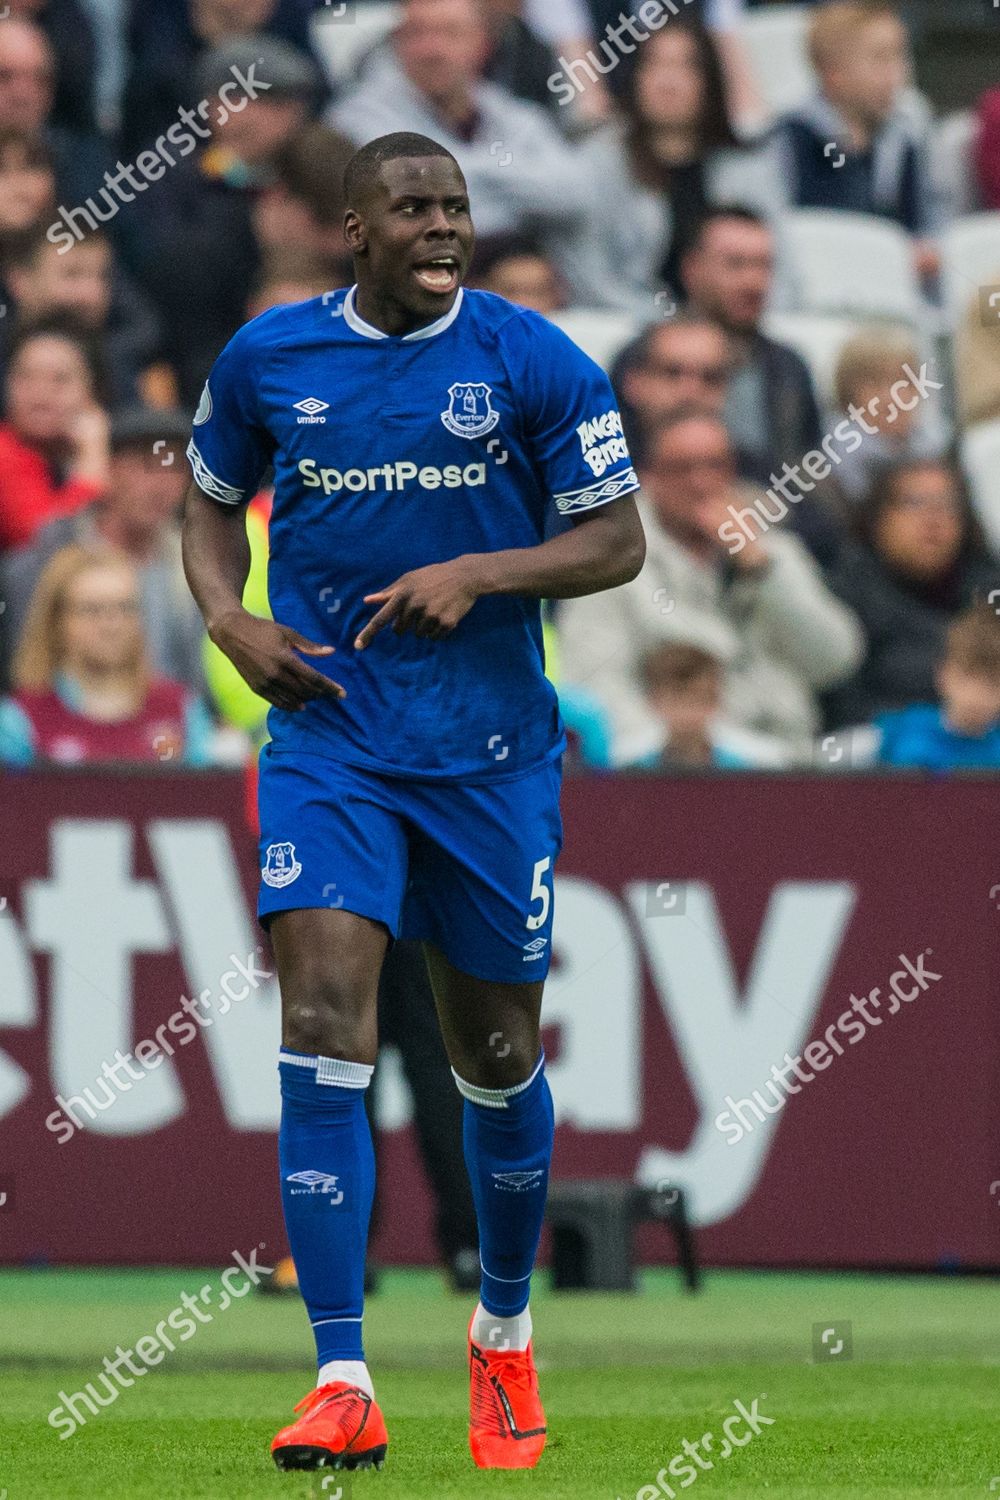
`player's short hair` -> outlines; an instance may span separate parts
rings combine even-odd
[[[1000,684],[1000,618],[993,607],[985,602],[979,602],[956,619],[949,628],[947,635],[946,661],[971,675],[987,678]]]
[[[356,152],[347,164],[344,174],[344,195],[347,208],[357,208],[366,198],[375,184],[383,165],[392,160],[437,157],[447,158],[459,166],[452,153],[439,143],[424,135],[411,132],[396,132],[375,139]]]
[[[899,12],[896,5],[887,0],[831,0],[817,8],[813,16],[808,33],[808,49],[811,62],[815,70],[820,73],[836,63],[847,48],[856,45],[859,30],[877,20],[888,18],[899,20]]]

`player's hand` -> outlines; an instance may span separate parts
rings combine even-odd
[[[320,657],[334,654],[335,647],[311,642],[291,628],[241,610],[225,617],[212,633],[212,639],[233,663],[237,670],[254,692],[276,707],[297,713],[309,702],[321,696],[339,701],[347,696],[344,688],[303,661],[302,655]]]
[[[448,562],[430,565],[405,574],[389,587],[365,597],[364,603],[381,606],[355,640],[355,648],[362,651],[382,629],[391,624],[396,634],[411,632],[421,638],[438,639],[452,632],[479,597],[472,557],[461,557]]]

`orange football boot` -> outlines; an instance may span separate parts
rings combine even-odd
[[[271,1450],[275,1463],[283,1470],[329,1468],[350,1470],[383,1466],[388,1440],[384,1418],[376,1402],[363,1389],[338,1380],[312,1390],[294,1409],[302,1414],[297,1421],[282,1429],[273,1440]]]
[[[469,1440],[472,1457],[479,1468],[517,1469],[534,1467],[544,1449],[546,1438],[545,1414],[540,1399],[531,1343],[525,1351],[498,1351],[485,1349],[472,1340],[470,1323],[469,1342],[470,1379],[470,1421]]]

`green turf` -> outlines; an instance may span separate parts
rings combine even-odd
[[[532,1307],[551,1442],[536,1472],[478,1474],[466,1448],[464,1338],[468,1301],[450,1296],[431,1272],[390,1273],[367,1311],[367,1345],[390,1430],[390,1458],[382,1474],[325,1477],[277,1474],[267,1454],[269,1439],[309,1384],[308,1331],[300,1303],[248,1297],[220,1313],[66,1441],[45,1420],[62,1392],[77,1392],[100,1371],[102,1358],[150,1333],[187,1292],[218,1282],[218,1272],[0,1272],[0,1500],[126,1500],[326,1496],[328,1500],[470,1500],[530,1496],[563,1500],[634,1500],[682,1446],[720,1428],[736,1398],[775,1420],[743,1448],[675,1492],[742,1500],[765,1494],[773,1500],[902,1500],[913,1495],[935,1500],[1000,1492],[1000,1363],[996,1288],[987,1281],[734,1273],[710,1275],[702,1296],[685,1297],[671,1273],[649,1273],[637,1297],[554,1295],[539,1286]],[[813,1324],[851,1321],[855,1356],[849,1361],[813,1363]]]

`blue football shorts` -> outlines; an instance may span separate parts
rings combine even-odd
[[[376,773],[312,753],[277,751],[268,745],[261,754],[259,789],[261,890],[258,911],[263,924],[280,911],[309,908],[341,908],[384,924],[393,937],[428,941],[438,947],[458,970],[491,982],[522,983],[544,979],[549,969],[553,912],[553,869],[563,841],[559,802],[561,767],[559,759],[518,776],[482,783],[405,780]]]

